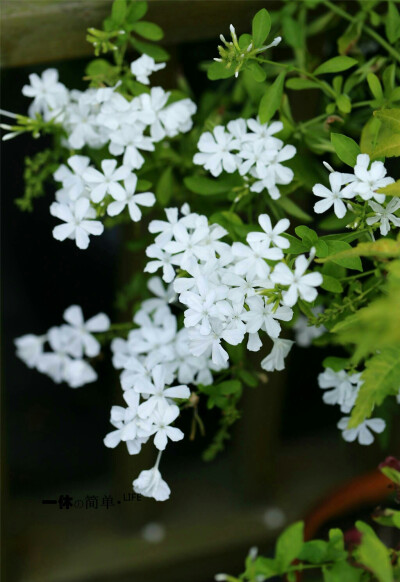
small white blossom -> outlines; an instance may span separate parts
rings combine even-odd
[[[288,290],[283,292],[283,303],[288,306],[292,307],[297,301],[299,297],[308,302],[314,301],[317,296],[317,292],[316,287],[322,284],[323,280],[322,275],[317,272],[305,274],[309,264],[309,262],[304,255],[299,255],[295,261],[295,271],[291,271],[287,265],[283,263],[278,263],[271,275],[271,280],[276,283],[286,286],[290,286]]]
[[[170,496],[171,491],[167,483],[162,478],[157,466],[156,466],[151,469],[142,471],[139,475],[137,479],[133,481],[133,488],[135,492],[144,496],[153,498],[157,501],[166,501]]]
[[[30,368],[34,368],[43,352],[43,346],[46,340],[46,336],[37,336],[33,334],[27,334],[14,340],[17,350],[17,356]]]
[[[235,155],[232,152],[235,146],[232,134],[226,131],[223,126],[216,126],[212,132],[204,132],[201,136],[198,143],[198,148],[200,152],[195,154],[193,161],[196,165],[201,165],[215,177],[219,176],[223,170],[229,173],[233,173],[237,168],[237,163]]]
[[[357,157],[357,162],[354,168],[354,172],[356,179],[344,188],[343,195],[351,194],[360,196],[364,200],[369,200],[373,197],[379,204],[385,201],[385,195],[377,193],[378,190],[394,182],[394,179],[386,176],[387,171],[383,163],[379,161],[373,161],[370,167],[370,159],[368,154],[359,154]]]
[[[390,223],[397,227],[400,227],[400,218],[393,214],[400,208],[400,200],[393,198],[387,205],[385,208],[376,202],[372,201],[369,202],[369,205],[375,213],[375,216],[366,218],[367,225],[375,224],[376,222],[380,222],[380,232],[382,236],[386,236],[389,232],[391,228]]]
[[[284,360],[289,353],[294,343],[293,341],[279,338],[273,341],[273,347],[270,354],[262,360],[261,365],[262,368],[267,371],[280,371],[284,369],[285,365]]]
[[[102,234],[104,230],[104,225],[100,222],[93,219],[96,217],[96,211],[91,207],[88,199],[84,198],[80,198],[75,202],[70,205],[54,202],[50,207],[50,213],[54,216],[65,222],[65,224],[56,226],[53,230],[53,236],[56,240],[63,241],[68,238],[76,241],[77,248],[84,249],[88,248],[89,242],[89,235],[93,235],[97,236]]]
[[[140,206],[150,207],[154,205],[156,200],[155,196],[152,192],[135,193],[137,182],[137,176],[133,174],[124,180],[124,199],[120,199],[110,203],[107,208],[107,212],[109,216],[115,216],[121,213],[127,205],[132,221],[137,222],[141,219],[142,215],[141,211],[139,207]]]
[[[346,206],[343,201],[343,199],[353,198],[356,193],[352,190],[342,190],[342,178],[340,172],[333,172],[329,174],[329,179],[331,190],[330,190],[321,184],[316,184],[313,188],[313,194],[324,199],[315,203],[314,207],[314,211],[319,214],[328,211],[333,205],[335,214],[339,218],[343,218],[347,211]]]
[[[91,334],[108,331],[110,325],[110,321],[107,315],[100,313],[90,319],[85,323],[81,307],[77,305],[72,305],[64,311],[63,317],[72,328],[71,351],[75,357],[81,358],[83,354],[89,357],[96,357],[100,352],[101,347],[99,341]]]
[[[83,177],[92,189],[90,195],[91,199],[96,203],[101,202],[108,193],[117,201],[122,201],[126,199],[126,194],[124,189],[119,182],[127,179],[131,172],[128,167],[122,166],[117,169],[117,161],[113,159],[111,160],[102,160],[101,164],[102,172],[93,168],[89,168],[84,172]]]
[[[136,78],[139,82],[148,85],[149,83],[149,77],[152,73],[162,69],[166,67],[166,63],[156,64],[153,58],[145,54],[143,55],[131,63],[130,68],[132,73]]]
[[[337,426],[342,432],[343,439],[348,442],[353,442],[356,440],[362,445],[370,445],[374,440],[373,432],[380,434],[384,431],[386,424],[384,420],[379,418],[367,419],[355,428],[349,429],[347,428],[350,418],[351,417],[344,417],[338,422]]]

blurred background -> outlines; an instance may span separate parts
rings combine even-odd
[[[55,223],[48,210],[52,194],[36,201],[33,213],[21,212],[13,201],[23,194],[23,159],[46,147],[46,140],[23,137],[2,144],[3,324],[2,456],[3,462],[3,566],[6,582],[151,582],[156,580],[201,582],[213,579],[215,572],[240,572],[249,547],[256,545],[267,554],[279,530],[293,520],[304,518],[316,503],[351,478],[375,467],[386,454],[379,443],[369,447],[345,444],[337,430],[338,411],[323,404],[316,380],[326,353],[322,348],[293,348],[285,373],[271,374],[266,384],[244,390],[241,419],[237,422],[225,452],[208,464],[200,458],[217,427],[218,417],[205,410],[199,410],[206,423],[206,436],[174,444],[164,457],[162,471],[173,492],[168,502],[132,498],[132,480],[153,462],[151,452],[130,458],[125,449],[105,449],[102,438],[110,430],[109,415],[111,404],[122,404],[117,373],[111,366],[108,349],[98,367],[99,381],[77,390],[53,382],[37,372],[30,370],[15,357],[13,339],[26,333],[40,334],[61,322],[64,309],[75,302],[81,305],[87,318],[103,310],[116,319],[115,294],[136,267],[136,257],[122,248],[128,234],[121,226],[92,239],[88,251],[80,252],[73,244],[55,242],[50,233]],[[61,81],[70,88],[84,89],[83,71],[91,55],[91,46],[84,40],[87,26],[98,27],[110,8],[110,1],[2,1],[2,35],[1,108],[25,114],[29,101],[20,93],[30,74],[54,66],[59,69]],[[272,10],[278,2],[237,1],[163,1],[151,1],[147,18],[163,27],[171,60],[166,70],[157,74],[153,80],[168,89],[176,86],[177,75],[184,75],[197,96],[210,84],[197,65],[215,56],[218,35],[226,32],[231,21],[240,33],[248,31],[253,13],[264,6]],[[312,115],[315,104],[305,90],[294,105],[298,120]],[[70,509],[54,504],[43,504],[41,500],[59,500],[60,496],[72,498]],[[328,39],[316,38],[316,50],[329,52]],[[333,523],[344,527],[353,522],[351,512]],[[182,415],[182,429],[189,434],[191,419]],[[387,450],[395,455],[394,439]]]

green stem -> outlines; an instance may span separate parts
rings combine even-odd
[[[321,89],[328,95],[336,99],[336,94],[334,90],[330,87],[328,83],[322,81],[315,75],[303,69],[288,64],[276,62],[269,60],[265,59],[257,58],[258,61],[263,63],[272,65],[280,67],[285,69],[289,72],[293,71],[299,73],[300,75],[304,75],[312,79],[315,83],[319,85]]]
[[[355,275],[346,277],[340,279],[340,281],[347,281],[364,277],[376,272],[376,269],[372,269],[372,270]]]
[[[363,25],[364,31],[375,40],[383,47],[387,50],[387,51],[396,61],[400,63],[400,54],[383,38],[371,28],[367,25]],[[350,15],[335,4],[328,0],[322,0],[322,4],[323,4],[338,15],[352,23],[356,23],[359,21],[357,19]]]

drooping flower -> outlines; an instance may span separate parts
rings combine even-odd
[[[284,369],[285,365],[284,360],[289,353],[294,343],[293,341],[279,338],[273,341],[273,347],[269,355],[262,360],[261,365],[262,368],[267,371],[280,371]]]

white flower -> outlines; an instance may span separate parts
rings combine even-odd
[[[159,233],[154,242],[158,245],[163,246],[173,238],[173,235],[175,226],[178,222],[178,208],[165,208],[165,213],[167,217],[167,221],[155,220],[151,221],[149,225],[149,233]]]
[[[68,326],[63,326],[59,327],[54,327],[49,330],[47,336],[49,344],[53,351],[41,354],[37,361],[37,370],[50,376],[54,382],[59,383],[65,379],[65,371],[66,367],[71,361],[70,355],[70,350],[72,335],[72,329]]]
[[[167,447],[168,438],[173,441],[178,441],[184,438],[184,433],[178,428],[170,426],[172,422],[174,422],[180,413],[178,406],[174,405],[166,405],[161,410],[159,409],[154,410],[151,419],[153,423],[153,426],[150,434],[155,434],[154,441],[155,447],[161,451]]]
[[[167,103],[170,93],[165,91],[160,87],[153,87],[150,92],[150,94],[144,93],[139,96],[140,108],[140,116],[143,117],[143,115],[150,116],[152,117],[150,128],[150,135],[152,140],[156,142],[160,141],[165,137],[166,133],[165,129],[162,124],[160,118],[161,113]]]
[[[382,236],[386,236],[390,230],[390,222],[392,222],[394,226],[400,227],[400,218],[393,214],[400,208],[400,200],[394,198],[387,204],[386,208],[385,208],[376,202],[372,201],[369,202],[369,206],[374,210],[375,216],[366,218],[367,225],[371,225],[379,221],[380,223],[380,232]]]
[[[279,338],[273,341],[273,347],[270,353],[267,357],[262,360],[261,365],[262,368],[267,371],[280,371],[285,368],[284,359],[289,353],[294,342],[289,340]]]
[[[226,132],[224,126],[216,126],[212,132],[206,132],[201,135],[198,144],[198,148],[200,152],[195,154],[193,161],[196,165],[201,165],[215,177],[220,175],[223,170],[229,173],[233,173],[237,168],[237,164],[236,157],[231,152],[234,147],[233,137],[231,133]]]
[[[83,175],[90,163],[90,157],[75,155],[70,157],[67,161],[72,170],[72,173],[66,166],[61,165],[54,174],[54,179],[63,183],[63,190],[66,190],[68,201],[74,201],[85,194],[85,190],[86,184]]]
[[[338,172],[333,172],[329,174],[329,179],[331,190],[330,190],[321,184],[314,185],[313,190],[313,194],[324,199],[315,203],[314,207],[314,211],[319,214],[328,211],[333,205],[335,214],[339,218],[343,218],[347,211],[346,206],[342,200],[355,197],[355,192],[351,190],[342,189],[342,175]]]
[[[190,233],[183,222],[184,219],[176,224],[173,231],[174,239],[165,244],[165,251],[174,255],[174,259],[178,265],[185,269],[190,263],[193,258],[197,259],[203,257],[205,258],[208,253],[202,244],[205,238],[209,233],[209,228],[206,220],[199,222]]]
[[[337,426],[342,432],[343,439],[348,442],[353,442],[357,439],[360,445],[369,445],[375,440],[372,431],[379,434],[383,432],[386,426],[385,420],[379,418],[367,419],[355,428],[349,429],[347,428],[350,417],[344,417],[338,422]]]
[[[30,368],[34,368],[43,352],[43,346],[47,336],[37,336],[33,334],[27,334],[15,339],[14,342],[16,346],[17,356]]]
[[[156,259],[147,263],[144,269],[145,272],[154,273],[160,268],[164,269],[163,270],[163,280],[167,283],[171,283],[175,277],[175,271],[172,265],[176,265],[177,262],[171,254],[165,251],[156,244],[153,244],[146,248],[146,254],[149,258]]]
[[[266,263],[266,259],[273,261],[283,258],[283,253],[281,249],[277,248],[269,248],[261,242],[256,241],[249,244],[249,246],[238,242],[233,243],[232,247],[232,251],[237,260],[234,270],[236,274],[251,277],[257,277],[260,279],[266,279],[270,271],[270,266]]]
[[[89,242],[89,234],[94,235],[100,235],[104,232],[104,227],[102,223],[93,219],[96,217],[96,211],[91,207],[88,199],[84,198],[80,198],[75,202],[70,205],[54,202],[50,207],[50,213],[67,224],[57,225],[53,230],[53,236],[56,240],[63,241],[68,238],[75,240],[78,248],[83,249],[88,248]]]
[[[273,229],[270,217],[266,214],[263,214],[258,217],[258,221],[261,227],[264,231],[264,233],[254,232],[249,233],[246,240],[250,244],[254,242],[259,242],[263,243],[268,247],[272,245],[284,249],[289,248],[290,244],[288,239],[280,235],[289,228],[290,224],[289,220],[285,218],[278,221]]]
[[[258,118],[256,119],[248,119],[247,124],[249,128],[253,133],[253,138],[260,141],[265,144],[265,149],[278,149],[282,146],[283,142],[279,139],[271,136],[279,132],[283,129],[283,123],[279,121],[274,121],[269,124],[267,123],[261,124]]]
[[[83,385],[97,380],[97,374],[93,368],[86,361],[77,359],[78,360],[71,360],[67,362],[64,371],[63,375],[65,382],[67,382],[70,387],[75,388],[81,387]]]
[[[297,302],[299,295],[304,301],[311,302],[317,298],[317,291],[315,287],[321,285],[323,281],[322,275],[317,272],[304,274],[309,266],[309,262],[304,255],[299,255],[295,261],[295,270],[293,273],[285,263],[278,263],[271,275],[271,280],[275,283],[289,286],[288,290],[283,292],[283,304],[292,307]]]
[[[294,315],[291,307],[281,306],[274,310],[274,304],[267,304],[265,297],[255,296],[247,298],[246,302],[249,308],[244,317],[244,319],[247,323],[247,331],[252,334],[257,332],[262,329],[272,338],[274,339],[278,337],[281,331],[281,326],[277,320],[290,321]]]
[[[26,96],[34,99],[29,108],[29,115],[34,118],[37,113],[45,114],[52,110],[56,110],[66,105],[68,101],[68,92],[65,86],[58,81],[58,71],[55,69],[48,69],[43,72],[40,78],[36,73],[29,74],[30,85],[25,85],[22,89],[22,94]]]
[[[96,357],[100,352],[101,347],[99,341],[91,334],[107,331],[110,325],[110,320],[104,313],[100,313],[90,319],[85,323],[81,307],[77,305],[72,305],[64,311],[63,317],[73,329],[71,351],[75,357],[81,358],[84,353],[89,357]]]
[[[180,301],[187,306],[185,313],[185,327],[199,326],[199,330],[202,335],[208,335],[211,330],[210,320],[219,316],[218,306],[216,305],[217,301],[226,296],[226,287],[210,289],[204,277],[198,277],[196,281],[198,289],[198,293],[191,291],[186,291],[180,295]]]
[[[162,413],[169,404],[168,399],[176,398],[183,399],[188,399],[190,396],[190,391],[187,385],[183,385],[168,387],[166,385],[166,371],[163,365],[156,365],[152,371],[152,376],[153,384],[147,383],[141,388],[137,383],[135,388],[136,392],[151,395],[148,399],[139,406],[138,413],[140,417],[145,419],[151,417],[153,421],[153,413],[157,410]]]
[[[193,124],[192,119],[192,115],[196,112],[197,108],[194,102],[187,98],[188,99],[183,99],[173,103],[166,107],[161,111],[159,116],[168,137],[174,137],[179,133],[184,133],[190,130]]]
[[[137,176],[133,174],[123,181],[125,190],[124,193],[125,198],[110,203],[107,208],[107,212],[109,216],[115,216],[121,213],[127,205],[132,221],[137,222],[141,219],[142,214],[139,205],[142,206],[150,207],[154,205],[156,200],[154,194],[150,192],[146,192],[135,194],[137,182]]]
[[[344,188],[344,193],[350,192],[354,195],[358,195],[364,200],[369,200],[373,198],[379,203],[385,202],[385,194],[378,194],[377,191],[394,182],[394,179],[386,176],[387,171],[383,163],[379,161],[373,161],[369,170],[370,159],[368,154],[359,154],[357,157],[357,162],[354,168],[354,173],[356,178],[357,179]]]
[[[162,478],[161,474],[156,466],[151,469],[142,471],[137,479],[133,481],[133,488],[135,492],[146,497],[151,497],[158,501],[166,501],[170,496],[170,489],[166,482]]]
[[[354,405],[359,389],[362,383],[361,374],[354,374],[350,375],[344,370],[336,372],[328,367],[323,373],[319,374],[318,379],[319,387],[324,390],[331,388],[333,388],[323,394],[323,400],[326,404],[333,405],[337,404],[340,406],[342,413],[349,413]]]
[[[132,73],[136,78],[139,82],[148,85],[149,83],[149,76],[153,73],[166,67],[166,63],[156,64],[153,58],[145,54],[143,55],[131,63],[130,68]]]
[[[113,159],[111,160],[102,160],[101,164],[102,172],[93,168],[88,168],[83,176],[86,181],[92,188],[90,195],[91,199],[96,203],[101,202],[108,193],[116,200],[123,201],[126,196],[124,189],[119,182],[126,179],[130,175],[131,171],[128,167],[122,166],[116,169],[117,161]]]

